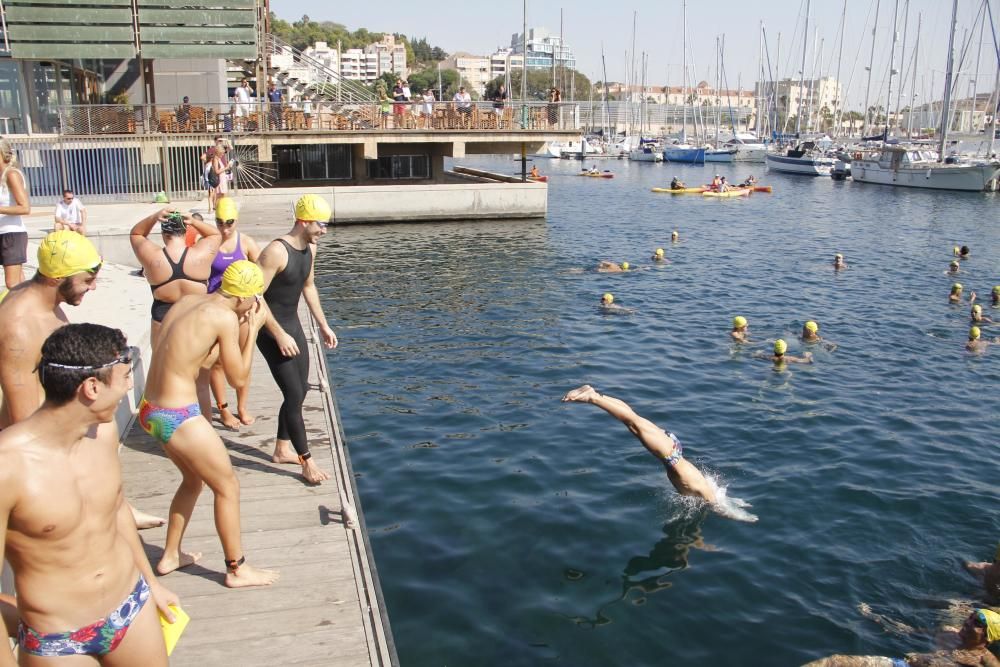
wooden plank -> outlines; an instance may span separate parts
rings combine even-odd
[[[130,42],[133,38],[133,31],[131,25],[121,26],[71,25],[19,25],[12,28],[9,38],[15,42],[25,42],[45,40],[58,43],[95,42]]]
[[[142,44],[142,53],[144,58],[192,58],[196,57],[238,59],[253,59],[256,55],[256,46],[254,42],[246,45],[224,45],[220,44],[210,45],[154,44]]]
[[[78,44],[61,44],[26,42],[11,42],[11,54],[13,58],[28,59],[61,59],[84,58],[115,58],[128,59],[137,56],[133,43]]]
[[[256,3],[260,0],[230,0],[198,3],[185,0],[184,6],[191,9],[250,9],[256,11]],[[170,7],[178,4],[177,0],[138,0],[138,5],[140,9],[150,7]]]
[[[252,11],[233,9],[163,9],[141,8],[139,12],[140,25],[157,24],[175,24],[193,26],[217,25],[224,26],[249,25],[253,27],[256,23],[256,13]]]
[[[256,35],[256,31],[251,23],[251,27],[189,27],[140,25],[140,36],[143,47],[153,42],[165,42],[175,44],[181,44],[205,42],[209,45],[222,42],[254,42]]]
[[[63,8],[45,8],[12,6],[6,10],[6,18],[8,26],[11,30],[11,36],[16,38],[18,25],[24,23],[36,24],[43,23],[60,23],[72,25],[97,23],[131,25],[132,20],[131,11],[127,8],[94,8],[75,6],[70,6]]]

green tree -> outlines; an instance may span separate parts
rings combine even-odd
[[[552,86],[551,70],[545,69],[529,69],[527,76],[527,99],[532,100],[547,100]],[[566,70],[564,88],[561,92],[563,101],[569,101],[569,95],[571,87],[577,99],[586,99],[590,96],[591,84],[586,76],[575,70]],[[521,68],[511,71],[509,93],[511,99],[520,99],[521,91]],[[486,87],[486,99],[491,98],[505,78],[501,76],[490,81]],[[573,77],[571,86],[569,78]]]
[[[408,78],[412,91],[423,91],[429,89],[433,91],[436,97],[438,96],[438,69],[434,67],[428,67],[418,72],[411,73]],[[457,71],[452,69],[442,69],[440,72],[441,76],[442,92],[440,99],[450,99],[458,89],[459,84],[459,75]]]

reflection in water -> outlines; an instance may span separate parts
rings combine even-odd
[[[609,609],[626,600],[637,606],[645,604],[648,596],[672,587],[673,583],[666,578],[673,574],[688,567],[688,553],[693,548],[714,552],[714,547],[704,542],[701,532],[702,525],[709,512],[706,504],[700,503],[701,510],[694,514],[687,514],[681,519],[667,524],[662,528],[666,536],[655,544],[648,555],[632,557],[626,565],[622,574],[622,585],[620,594],[613,599],[600,605],[592,618],[581,616],[570,617],[572,621],[581,626],[596,627],[612,623],[611,617],[606,613]],[[567,571],[566,575],[570,580],[580,579],[584,575],[576,571]]]

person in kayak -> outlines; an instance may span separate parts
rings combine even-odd
[[[686,185],[675,176],[674,176],[670,184],[670,188],[673,190],[681,190],[686,188]]]

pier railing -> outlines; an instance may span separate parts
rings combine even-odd
[[[275,103],[252,101],[247,103],[194,103],[187,105],[119,105],[66,105],[59,108],[59,133],[64,136],[93,136],[97,135],[312,133],[371,130],[388,131],[514,131],[577,130],[580,125],[580,106],[575,103],[516,102],[498,106],[491,102],[473,102],[465,104],[453,102],[358,103],[314,102]]]

